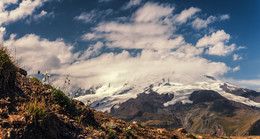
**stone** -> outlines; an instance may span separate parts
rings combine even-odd
[[[26,123],[25,117],[18,115],[9,115],[9,120],[12,125],[21,125],[25,123]]]
[[[27,76],[27,71],[21,68],[19,68],[19,73],[25,76]]]
[[[177,131],[183,133],[187,133],[186,129],[182,128],[178,128],[180,129],[177,129]]]

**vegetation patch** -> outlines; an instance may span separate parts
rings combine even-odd
[[[25,108],[32,117],[33,120],[37,120],[36,121],[45,119],[48,115],[48,110],[44,102],[45,101],[40,101],[35,100],[28,102],[28,103],[25,107]]]
[[[110,129],[109,128],[108,134],[108,138],[112,139],[116,139],[117,137],[117,135]]]
[[[42,84],[41,80],[39,78],[35,77],[30,77],[30,79],[39,85]]]
[[[128,135],[133,136],[133,134],[131,130],[129,129],[125,130],[125,131]]]
[[[10,87],[14,86],[14,80],[16,76],[16,71],[17,73],[18,69],[13,63],[7,51],[7,49],[1,46],[0,47],[0,90],[5,90],[7,88],[12,88]]]
[[[71,113],[75,113],[76,111],[76,107],[75,103],[71,100],[60,90],[54,88],[52,91],[52,99],[53,103],[57,104],[64,108]]]

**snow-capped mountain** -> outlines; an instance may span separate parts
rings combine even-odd
[[[182,78],[174,76],[173,77],[158,79],[129,81],[122,84],[111,84],[92,87],[87,90],[82,89],[73,94],[75,98],[86,103],[92,102],[91,107],[101,111],[105,111],[117,117],[127,121],[137,121],[142,124],[154,127],[171,128],[176,128],[183,127],[190,132],[193,132],[207,134],[230,135],[260,135],[260,93],[253,90],[243,88],[224,82],[213,77],[205,75],[196,78],[192,77],[187,77]]]
[[[202,90],[211,90],[216,92],[227,99],[232,101],[241,103],[250,106],[260,107],[260,101],[254,101],[254,98],[245,95],[245,93],[252,91],[252,90],[245,89],[219,80],[214,78],[215,77],[204,75],[206,76],[201,76],[196,80],[188,81],[184,81],[184,82],[179,79],[173,77],[169,78],[163,78],[159,80],[153,79],[149,81],[140,81],[142,80],[137,81],[127,82],[121,85],[115,85],[111,84],[100,86],[92,87],[86,90],[83,89],[79,90],[73,94],[73,97],[85,103],[92,101],[92,107],[98,110],[110,112],[112,107],[115,109],[119,107],[122,103],[132,98],[136,98],[140,93],[149,93],[151,90],[160,94],[172,94],[175,96],[170,100],[163,104],[166,106],[173,105],[177,102],[182,102],[183,104],[188,103],[193,103],[189,98],[191,94],[195,91]]]

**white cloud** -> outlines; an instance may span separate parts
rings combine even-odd
[[[6,46],[12,50],[16,49],[16,58],[21,65],[27,70],[29,74],[33,74],[37,73],[38,70],[45,71],[47,70],[50,71],[54,69],[59,68],[64,64],[70,64],[75,59],[76,55],[72,53],[73,46],[64,43],[62,39],[58,39],[55,41],[50,41],[46,39],[40,37],[34,34],[29,34],[22,37],[18,39],[15,39],[15,35],[13,34],[12,34],[9,40],[5,41],[4,44]]]
[[[220,17],[213,16],[209,16],[206,20],[204,20],[200,18],[196,18],[192,23],[192,27],[198,30],[203,28],[207,28],[209,24],[210,24],[216,21],[220,21],[229,19],[229,15],[227,14],[223,15],[218,16]]]
[[[220,20],[226,20],[230,18],[231,17],[227,14],[222,15],[220,16]]]
[[[98,21],[96,20],[102,19],[107,16],[111,14],[113,11],[114,10],[110,9],[99,11],[95,9],[93,10],[92,10],[89,12],[84,12],[78,16],[75,17],[76,20],[79,20],[84,22],[85,23],[94,23]]]
[[[206,35],[197,42],[196,46],[200,48],[209,48],[206,50],[206,54],[213,55],[221,56],[225,56],[231,53],[236,50],[236,46],[235,44],[227,45],[225,44],[229,42],[230,36],[229,34],[226,34],[224,30],[218,30],[217,32],[213,32],[210,36]]]
[[[216,20],[216,17],[214,16],[210,16],[205,20],[198,18],[196,18],[192,23],[192,27],[194,27],[196,29],[206,28],[208,25]]]
[[[93,33],[87,33],[81,36],[82,40],[86,41],[89,40],[96,39],[100,38],[100,37]]]
[[[143,81],[155,78],[159,79],[165,77],[170,77],[174,73],[176,78],[177,76],[179,80],[187,81],[191,81],[190,78],[194,79],[198,75],[204,75],[204,74],[217,76],[222,74],[228,71],[229,69],[224,63],[216,62],[211,62],[203,58],[199,57],[194,57],[186,58],[180,55],[179,56],[180,52],[175,52],[171,53],[167,52],[157,52],[149,50],[143,50],[139,56],[135,57],[131,57],[128,51],[123,51],[122,53],[116,54],[112,53],[104,54],[98,57],[85,61],[81,61],[60,68],[53,72],[63,75],[70,74],[72,79],[76,84],[72,85],[88,88],[94,86],[102,85],[112,83],[110,84],[114,86],[121,85],[128,81],[139,80],[144,80]],[[189,78],[185,78],[188,74]],[[186,75],[185,77],[182,75]]]
[[[202,11],[198,8],[192,7],[188,8],[190,9],[186,9],[182,11],[179,15],[176,15],[176,20],[181,23],[183,23],[187,22],[188,19],[192,17],[192,16],[198,12]]]
[[[211,45],[214,45],[220,42],[228,42],[230,38],[230,35],[225,33],[225,31],[223,30],[218,30],[218,31],[211,34],[211,36],[208,36],[206,35],[197,42],[196,46],[199,47],[207,47]]]
[[[34,17],[36,20],[48,14],[47,13],[47,12],[43,10],[42,10],[40,14],[34,16]]]
[[[23,0],[23,1],[19,3],[19,5],[16,9],[9,11],[6,10],[4,4],[9,4],[14,3],[18,4],[17,1],[6,1],[3,3],[0,2],[0,10],[1,8],[0,17],[0,25],[4,24],[8,24],[8,23],[16,21],[20,19],[22,19],[32,14],[35,10],[37,8],[43,5],[44,0]]]
[[[233,72],[240,70],[240,66],[237,66],[231,70],[233,70]]]
[[[209,47],[209,48],[206,52],[206,54],[213,55],[221,56],[225,56],[231,53],[235,50],[235,46],[237,45],[233,44],[229,45],[229,46],[224,44],[223,42],[220,42],[214,45],[215,46]]]
[[[84,51],[84,52],[80,58],[79,59],[83,60],[88,59],[92,57],[99,56],[97,55],[101,54],[101,53],[100,49],[105,45],[103,43],[99,41],[99,43],[98,41],[95,45],[88,47],[88,49]]]
[[[121,8],[124,10],[125,10],[129,9],[138,5],[143,1],[141,0],[130,0],[126,5]]]
[[[235,55],[234,53],[233,58],[234,61],[241,60],[243,59],[240,55],[236,54]]]
[[[146,3],[142,8],[139,8],[135,14],[135,22],[146,22],[157,21],[164,17],[169,16],[167,15],[171,15],[171,14],[174,9],[174,7],[166,5],[160,5],[155,3],[151,3],[150,2]],[[158,12],[159,11],[161,12]]]

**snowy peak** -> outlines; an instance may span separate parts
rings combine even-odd
[[[250,90],[237,87],[228,83],[223,82],[211,76],[205,75],[193,80],[187,81],[185,82],[180,79],[172,77],[168,78],[163,78],[159,80],[154,79],[149,81],[138,81],[126,82],[121,85],[117,85],[109,84],[101,86],[95,87],[82,91],[81,95],[75,95],[75,98],[86,103],[90,100],[92,103],[92,107],[98,110],[110,112],[111,108],[116,108],[120,106],[124,102],[132,98],[136,98],[138,94],[143,93],[150,93],[151,91],[155,92],[159,94],[172,94],[175,96],[170,100],[163,104],[166,106],[173,105],[178,102],[182,102],[183,104],[190,103],[194,102],[190,100],[190,96],[194,91],[203,90],[211,90],[216,92],[227,99],[230,100],[251,106],[260,107],[260,102],[255,100],[260,100],[259,92],[249,94],[245,94]]]

